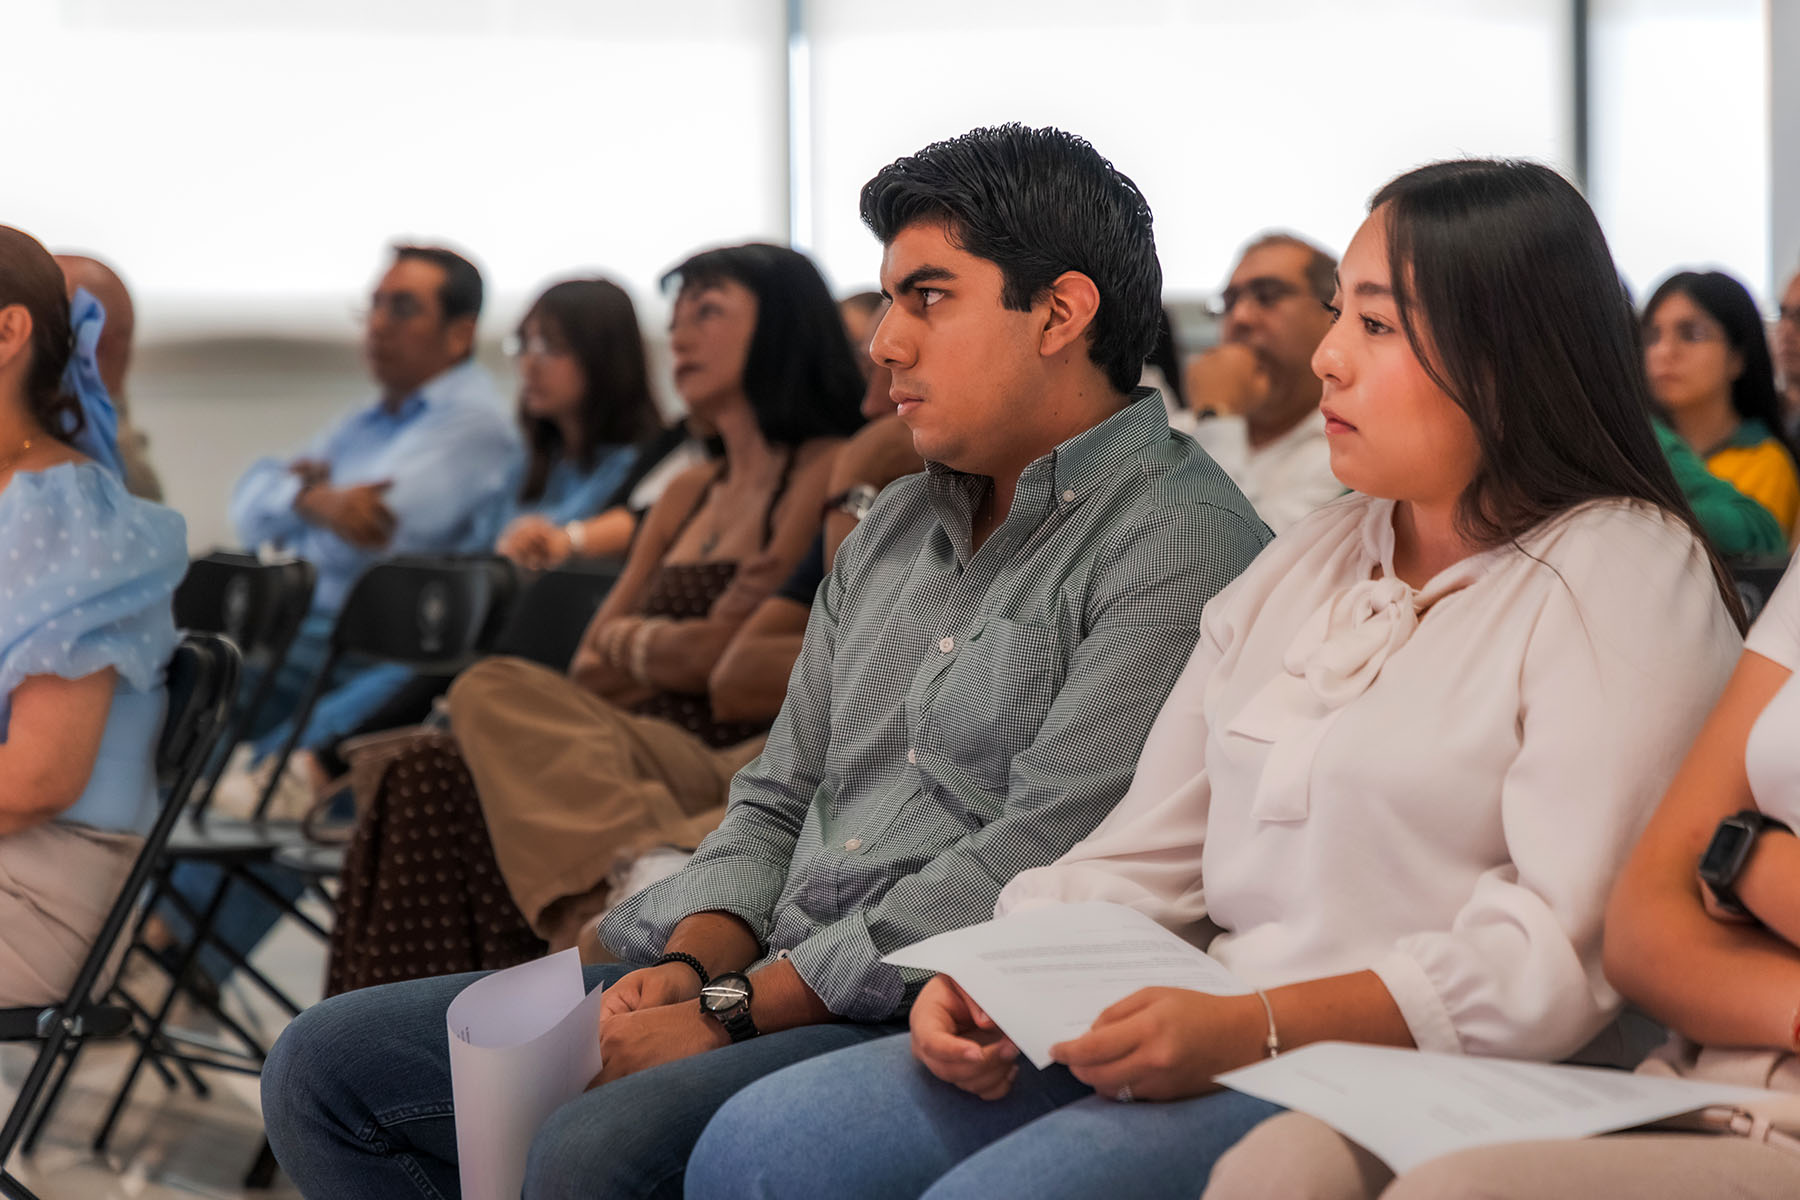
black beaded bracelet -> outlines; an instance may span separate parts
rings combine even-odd
[[[702,989],[710,985],[710,978],[707,972],[699,960],[693,956],[682,952],[667,952],[658,959],[654,965],[659,966],[669,963],[683,963],[692,968],[698,974]]]

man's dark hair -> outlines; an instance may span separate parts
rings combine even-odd
[[[484,297],[482,276],[473,263],[457,252],[441,247],[400,244],[393,247],[395,262],[415,260],[431,263],[444,271],[445,279],[438,292],[444,323],[462,317],[479,317]]]
[[[918,221],[943,221],[954,246],[997,264],[1003,275],[1002,305],[1015,311],[1027,310],[1065,271],[1081,272],[1094,282],[1101,302],[1090,330],[1089,355],[1121,393],[1135,387],[1156,339],[1162,276],[1155,249],[1150,208],[1136,185],[1080,137],[1054,128],[1033,129],[1014,123],[970,131],[887,165],[862,188],[860,208],[863,221],[885,245]]]
[[[764,437],[771,442],[794,446],[815,438],[848,436],[864,423],[859,408],[865,385],[850,348],[840,312],[822,276],[809,258],[789,248],[759,242],[698,252],[665,274],[660,283],[678,294],[732,280],[748,289],[757,299],[756,323],[744,364],[743,386]]]

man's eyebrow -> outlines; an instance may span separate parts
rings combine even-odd
[[[931,265],[924,265],[914,270],[904,277],[894,288],[894,294],[905,295],[917,290],[924,283],[955,281],[958,277],[948,268]],[[882,293],[885,299],[892,300],[893,296],[885,290]]]

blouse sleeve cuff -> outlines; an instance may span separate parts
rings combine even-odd
[[[1402,951],[1393,950],[1377,962],[1372,969],[1391,995],[1408,1027],[1418,1050],[1459,1055],[1464,1052],[1460,1037],[1438,991],[1420,964]]]

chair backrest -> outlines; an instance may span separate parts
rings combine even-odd
[[[63,1015],[72,1018],[91,993],[110,956],[112,946],[133,915],[145,885],[221,732],[225,729],[239,681],[241,658],[231,641],[214,633],[188,634],[177,649],[167,671],[169,706],[156,756],[157,775],[163,798],[159,813],[65,1001]]]
[[[303,560],[264,564],[251,556],[219,551],[192,562],[174,597],[175,624],[184,629],[223,634],[237,646],[244,659],[273,669],[285,653],[309,609],[316,582],[316,567]]]
[[[1728,566],[1750,620],[1754,621],[1764,608],[1786,570],[1788,563],[1785,559],[1763,560],[1732,560]]]
[[[464,557],[400,557],[370,565],[351,587],[332,633],[332,655],[353,654],[405,664],[430,673],[451,674],[493,640],[517,590],[517,572],[507,560],[489,556]]]
[[[505,625],[493,643],[492,652],[525,658],[557,670],[564,670],[573,657],[585,629],[622,572],[619,563],[568,567],[540,574],[526,584]]]

